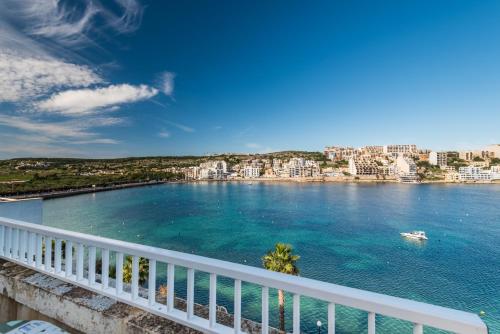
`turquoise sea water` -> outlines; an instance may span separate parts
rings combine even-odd
[[[301,257],[299,264],[302,276],[477,313],[483,310],[491,333],[500,333],[500,185],[314,184],[256,183],[252,185],[231,183],[199,183],[195,184],[171,184],[90,194],[44,201],[44,224],[57,227],[156,246],[261,267],[260,257],[278,241],[290,243]],[[366,333],[366,313],[340,307],[337,313],[337,332],[342,333]],[[315,323],[319,319],[326,324],[326,304],[303,298],[301,313],[303,328],[306,332],[316,332]],[[243,316],[260,320],[260,290],[250,285],[243,285]],[[377,333],[411,333],[411,324],[382,317],[377,319]],[[217,301],[232,310],[232,293],[231,282],[222,278]],[[425,230],[430,239],[424,243],[409,242],[400,237],[399,232],[416,229]],[[201,275],[197,284],[196,301],[206,303],[208,277]],[[185,271],[177,270],[176,293],[182,297],[185,293]],[[272,324],[276,325],[276,297],[273,291],[270,305]],[[165,276],[166,269],[158,268],[159,281]],[[291,308],[287,307],[287,325],[291,325]]]

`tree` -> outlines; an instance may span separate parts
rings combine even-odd
[[[293,275],[299,275],[299,270],[296,263],[301,257],[293,254],[293,249],[291,245],[278,242],[273,250],[269,250],[267,254],[262,257],[263,267],[268,270]],[[280,330],[285,332],[285,299],[284,290],[278,290],[278,295],[280,319]]]
[[[149,262],[146,258],[140,257],[139,260],[139,284],[141,285],[145,283],[147,281],[149,272]],[[131,283],[132,279],[132,256],[127,256],[125,262],[123,266],[123,281],[127,283]]]

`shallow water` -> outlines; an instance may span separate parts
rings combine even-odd
[[[260,257],[278,241],[290,243],[301,257],[299,264],[302,276],[477,313],[483,310],[491,333],[500,333],[500,185],[324,184],[266,183],[199,183],[195,184],[171,184],[82,195],[44,201],[44,224],[57,227],[130,241],[261,267]],[[337,332],[342,333],[366,332],[366,313],[339,307],[337,314]],[[303,328],[306,332],[316,332],[315,323],[319,318],[326,326],[326,305],[303,298],[301,313]],[[256,287],[244,285],[243,316],[260,320],[260,292]],[[411,333],[411,324],[380,317],[377,321],[377,333]],[[232,290],[230,281],[222,279],[217,301],[232,310]],[[401,239],[399,232],[416,229],[425,230],[430,240],[422,244]],[[206,303],[208,278],[201,274],[197,286],[197,301]],[[184,287],[185,273],[180,269],[177,274],[176,293],[181,296],[185,294]],[[276,325],[276,299],[273,292],[270,309],[272,324]],[[287,308],[287,325],[291,325],[291,309]],[[158,276],[167,271],[159,267]]]

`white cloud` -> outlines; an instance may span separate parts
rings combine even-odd
[[[172,135],[167,131],[163,130],[159,132],[158,135],[159,137],[164,138],[168,138]]]
[[[121,104],[138,101],[157,94],[159,90],[146,86],[116,85],[100,88],[95,87],[109,84],[102,77],[98,68],[79,51],[91,46],[93,52],[103,51],[97,39],[110,40],[110,35],[132,32],[140,27],[144,7],[136,0],[105,0],[81,0],[74,2],[59,0],[0,0],[0,151],[11,153],[15,156],[25,152],[53,155],[80,154],[70,145],[93,144],[116,144],[120,142],[100,134],[97,128],[121,125],[127,120],[120,118],[88,116],[95,111],[111,112],[118,110]],[[20,111],[26,111],[31,107],[46,113],[25,112],[17,115]],[[5,110],[3,103],[11,103]]]
[[[153,97],[158,93],[157,89],[145,85],[135,86],[124,84],[119,85],[112,85],[104,88],[88,89],[70,90],[58,93],[46,100],[36,103],[38,109],[49,112],[56,112],[70,116],[75,116],[93,113],[101,108],[114,107],[120,104],[135,102]]]
[[[175,83],[174,81],[175,77],[175,73],[169,72],[163,72],[161,78],[161,90],[164,94],[168,96],[172,96],[174,92]]]
[[[137,0],[115,0],[116,4],[109,6],[108,2],[105,7],[99,0],[83,0],[76,4],[70,5],[58,0],[33,0],[29,1],[5,0],[0,5],[3,16],[23,26],[23,30],[30,35],[51,39],[60,44],[77,45],[84,43],[90,43],[93,39],[89,36],[102,36],[105,29],[110,29],[115,32],[124,33],[135,31],[141,23],[143,11],[143,7]]]
[[[0,102],[16,102],[42,95],[55,88],[64,87],[87,87],[93,84],[104,82],[102,78],[92,70],[86,66],[78,65],[65,62],[56,59],[46,58],[31,57],[0,50]]]
[[[117,144],[121,142],[119,141],[114,139],[106,138],[95,138],[97,139],[93,139],[76,141],[69,142],[68,144],[73,144],[77,145],[84,144]]]
[[[30,134],[21,138],[15,138],[20,135],[17,131],[15,136],[6,135],[15,139],[21,139],[35,142],[39,142],[37,135],[41,141],[48,142],[54,141],[69,143],[93,143],[110,144],[118,142],[111,139],[102,138],[96,133],[89,130],[91,128],[101,126],[101,127],[121,124],[124,121],[118,118],[106,117],[97,117],[88,119],[84,121],[80,121],[74,120],[70,121],[48,122],[32,120],[26,117],[18,116],[9,116],[0,114],[0,125],[18,130]]]

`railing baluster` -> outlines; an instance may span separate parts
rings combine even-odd
[[[28,232],[28,238],[27,236],[28,241],[27,258],[27,264],[31,266],[33,266],[34,254],[36,246],[35,243],[35,234],[31,232]]]
[[[43,243],[43,236],[40,234],[36,234],[36,247],[35,264],[37,269],[42,267],[42,263]]]
[[[18,253],[19,249],[19,229],[13,229],[12,232],[12,257],[13,259],[17,259],[19,257]]]
[[[116,294],[119,295],[123,292],[123,263],[124,257],[123,253],[118,252],[117,254],[116,252],[116,281],[115,279]]]
[[[62,240],[58,238],[56,238],[55,243],[55,258],[54,265],[55,273],[60,273],[61,271],[61,254]]]
[[[0,255],[4,256],[3,255],[5,254],[4,250],[5,242],[5,228],[2,224],[0,227]]]
[[[193,268],[188,268],[187,271],[187,318],[190,319],[193,317],[194,313],[194,286],[195,272]]]
[[[236,334],[239,334],[241,331],[241,284],[242,284],[241,280],[236,279],[234,283],[235,283],[234,292],[234,330]]]
[[[88,248],[89,252],[88,261],[88,275],[89,285],[91,286],[95,284],[95,278],[96,258],[96,247],[94,246],[89,246]]]
[[[328,306],[328,334],[335,334],[335,304],[333,303],[329,303]]]
[[[66,240],[65,249],[65,275],[66,277],[70,277],[72,276],[73,266],[73,246],[72,241],[68,240]]]
[[[300,334],[300,295],[294,293],[293,298],[293,334]]]
[[[175,271],[175,265],[170,263],[167,266],[167,311],[170,312],[174,309],[174,300]]]
[[[52,238],[47,236],[45,236],[45,270],[47,271],[51,271],[52,251]]]
[[[423,325],[421,324],[414,324],[413,329],[413,334],[423,334]]]
[[[27,231],[25,230],[21,230],[20,232],[19,243],[20,241],[19,254],[19,259],[21,262],[25,262],[26,260],[27,239]]]
[[[134,300],[138,298],[138,294],[139,274],[139,257],[134,255],[132,258],[132,269],[131,290],[131,296],[132,300]]]
[[[5,236],[5,251],[4,256],[11,258],[11,241],[12,228],[8,227],[6,227]]]
[[[217,276],[214,272],[210,274],[209,295],[209,327],[212,328],[216,325],[217,306],[216,304]]]
[[[76,270],[76,280],[79,281],[83,280],[83,276],[84,256],[84,247],[82,243],[78,243],[77,245],[77,249]]]
[[[102,289],[107,289],[109,286],[109,249],[103,249],[102,252],[102,259],[101,264],[102,262],[101,274]]]
[[[148,283],[148,302],[149,306],[154,306],[156,302],[156,260],[150,258],[149,262]]]
[[[368,315],[368,334],[375,334],[375,323],[376,317],[375,313],[371,312]]]
[[[269,288],[263,286],[262,289],[262,304],[261,308],[262,314],[261,324],[262,328],[262,334],[268,334],[269,330]]]

